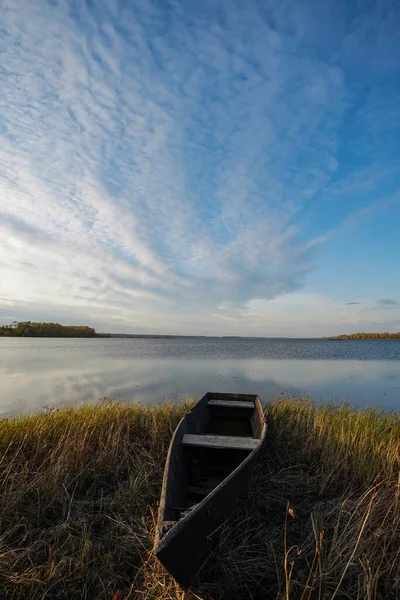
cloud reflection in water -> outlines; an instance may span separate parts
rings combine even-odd
[[[397,360],[321,360],[257,358],[240,355],[241,341],[236,341],[236,358],[220,358],[207,356],[217,353],[209,348],[218,341],[202,342],[203,346],[199,356],[191,355],[169,358],[171,348],[180,340],[166,340],[163,353],[159,346],[155,357],[151,357],[152,341],[144,340],[104,340],[14,339],[2,340],[0,372],[0,412],[11,414],[41,410],[45,405],[76,404],[100,399],[106,397],[150,404],[188,395],[199,397],[208,391],[220,391],[258,393],[265,402],[284,394],[302,396],[308,395],[322,401],[347,399],[357,406],[376,405],[391,409],[399,407],[400,385],[399,364]],[[192,341],[192,346],[197,344],[195,352],[199,352],[198,342]],[[306,343],[320,343],[312,340]]]

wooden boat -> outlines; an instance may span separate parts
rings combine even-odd
[[[187,588],[208,555],[217,539],[219,529],[236,507],[238,498],[248,484],[258,454],[265,439],[266,428],[259,396],[255,395],[220,393],[207,393],[180,422],[171,441],[165,467],[159,510],[155,547],[156,556],[182,587]]]

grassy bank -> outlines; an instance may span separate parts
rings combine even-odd
[[[0,421],[0,598],[119,599],[126,598],[188,600],[199,598],[344,599],[400,598],[400,514],[399,465],[400,417],[372,411],[355,411],[348,407],[320,407],[304,401],[282,400],[267,407],[268,443],[255,471],[250,490],[222,532],[220,545],[198,577],[195,594],[181,591],[153,557],[152,548],[157,505],[165,456],[173,429],[191,404],[161,406],[150,409],[120,404],[105,404]]]

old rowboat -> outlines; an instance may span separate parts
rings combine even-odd
[[[266,428],[260,401],[257,395],[219,393],[207,393],[181,421],[175,431],[170,445],[165,467],[156,534],[155,549],[156,556],[182,587],[187,588],[210,552],[217,538],[219,528],[235,509],[238,498],[248,484],[258,454],[264,441]]]

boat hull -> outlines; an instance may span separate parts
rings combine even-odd
[[[207,394],[179,424],[171,441],[164,473],[163,487],[160,504],[158,527],[156,536],[155,551],[157,557],[183,588],[188,588],[195,575],[218,540],[218,534],[223,524],[235,510],[240,496],[248,486],[255,464],[265,439],[265,425],[261,429],[259,444],[249,453],[242,454],[243,458],[230,474],[226,477],[200,502],[183,518],[177,521],[172,518],[171,507],[180,503],[179,490],[183,489],[184,470],[182,452],[182,438],[186,433],[201,430],[206,402],[211,394]],[[261,424],[263,418],[261,406],[258,397],[252,397],[257,398],[256,407]]]

